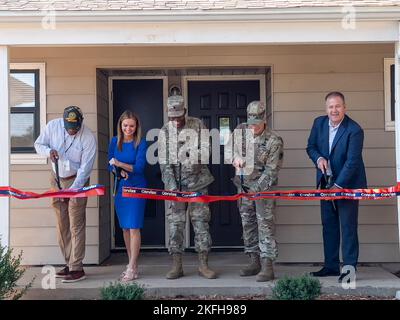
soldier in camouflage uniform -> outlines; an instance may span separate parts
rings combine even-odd
[[[209,148],[209,142],[200,140],[200,130],[206,128],[200,119],[192,117],[185,117],[186,112],[183,97],[179,95],[175,95],[168,98],[167,104],[169,121],[161,128],[158,147],[160,166],[165,189],[171,191],[195,191],[204,194],[208,193],[207,188],[214,180],[206,164],[200,164],[200,151]],[[173,258],[173,268],[166,274],[166,279],[175,279],[183,276],[182,259],[182,254],[184,250],[184,234],[186,219],[186,211],[188,210],[195,235],[194,239],[195,249],[199,255],[199,275],[212,280],[217,277],[216,273],[208,267],[208,255],[212,243],[209,231],[210,211],[207,203],[191,203],[168,201],[166,215],[169,232],[169,252]],[[174,138],[174,134],[179,136],[185,130],[195,134],[197,141],[191,143]],[[176,150],[177,156],[174,161],[171,150]],[[188,157],[195,155],[195,161]]]
[[[252,101],[247,108],[247,123],[240,124],[236,129],[242,130],[243,134],[246,129],[252,129],[254,136],[254,163],[250,164],[255,167],[251,171],[251,174],[243,175],[243,168],[247,166],[245,162],[246,143],[238,144],[236,139],[233,148],[233,165],[236,169],[236,175],[233,181],[238,188],[239,192],[257,192],[269,190],[277,184],[278,176],[278,172],[281,166],[283,158],[283,140],[275,133],[270,130],[267,126],[265,116],[266,112],[265,105],[259,101]],[[274,216],[275,200],[267,199],[253,201],[243,198],[239,203],[239,209],[242,220],[245,253],[249,254],[251,263],[240,271],[240,276],[248,276],[257,275],[257,281],[266,281],[274,279],[273,262],[276,259],[278,251],[274,233],[275,229],[274,220]]]

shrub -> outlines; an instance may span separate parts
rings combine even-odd
[[[30,286],[31,286],[34,279],[27,285],[19,289],[16,282],[21,278],[25,271],[25,269],[21,267],[22,252],[21,251],[17,257],[13,256],[13,250],[0,245],[0,300],[11,300],[16,300],[22,297]]]
[[[321,284],[319,280],[308,275],[304,275],[299,277],[285,277],[277,281],[275,286],[272,291],[272,295],[273,299],[280,300],[312,300],[319,296],[321,292]]]
[[[140,285],[134,282],[131,284],[123,284],[116,282],[117,283],[112,283],[108,286],[101,288],[101,296],[103,300],[143,300],[144,296],[145,289]]]

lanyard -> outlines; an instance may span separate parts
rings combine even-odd
[[[74,142],[76,138],[77,134],[75,134],[73,139],[69,146],[68,147],[65,151],[65,153],[66,155],[69,149],[70,149]],[[64,149],[66,145],[65,133],[64,136]]]

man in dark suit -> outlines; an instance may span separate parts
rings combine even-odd
[[[317,168],[317,186],[323,189],[332,188],[336,189],[343,188],[348,189],[367,188],[365,168],[362,157],[362,153],[364,134],[360,125],[346,115],[345,98],[341,92],[331,92],[325,98],[327,116],[321,116],[315,119],[308,141],[307,153]],[[339,283],[348,273],[341,273],[339,256],[340,234],[342,234],[342,249],[343,265],[356,267],[359,253],[358,235],[357,231],[358,223],[358,200],[343,200],[327,201],[321,200],[321,217],[323,229],[324,257],[324,267],[320,270],[310,274],[317,277],[332,276],[339,276]]]

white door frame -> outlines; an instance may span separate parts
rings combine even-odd
[[[188,82],[191,81],[239,81],[254,80],[258,80],[260,84],[260,101],[266,103],[266,83],[265,74],[259,74],[255,75],[207,75],[187,76],[183,76],[183,94],[186,108],[189,113],[188,98]],[[185,247],[188,248],[190,247],[190,219],[187,212],[186,222],[185,237]],[[219,246],[218,248],[234,248],[231,246]],[[272,116],[273,118],[273,113],[271,109]],[[270,107],[272,108],[273,103]],[[272,66],[271,71],[272,73]]]
[[[0,133],[1,138],[0,141],[0,152],[1,156],[0,165],[0,186],[9,186],[10,180],[10,119],[9,96],[9,50],[7,46],[0,46],[0,112],[1,116]],[[10,201],[9,197],[0,197],[0,245],[8,247],[10,244]]]
[[[115,80],[136,80],[155,79],[159,79],[163,80],[163,118],[164,124],[168,118],[167,116],[166,103],[168,95],[168,76],[111,76],[108,78],[109,110],[109,132],[110,140],[113,135],[113,92],[112,94],[113,82]],[[115,247],[115,233],[114,204],[114,198],[111,196],[110,212],[111,216],[111,249],[123,249],[119,247]],[[165,230],[165,248],[167,246],[169,237],[168,230],[166,223],[164,223]],[[110,173],[110,187],[113,191],[114,183],[112,177],[112,173]],[[164,248],[164,247],[154,246],[145,246],[150,249],[154,248]]]
[[[396,165],[397,184],[400,182],[400,38],[395,44],[394,60],[395,64],[395,84],[394,88],[395,92],[395,141]],[[397,205],[398,225],[399,247],[400,252],[400,197],[397,197]],[[399,24],[399,32],[400,30],[400,22]]]

